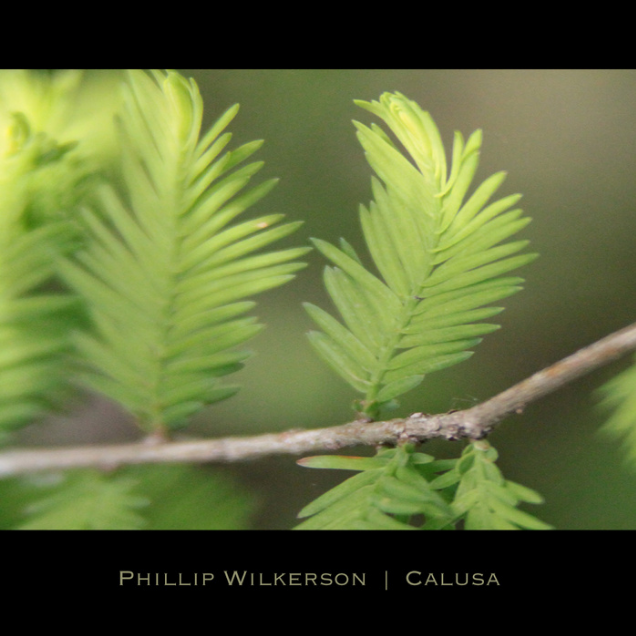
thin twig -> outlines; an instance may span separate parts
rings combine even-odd
[[[47,449],[13,450],[0,453],[0,477],[44,471],[83,467],[113,468],[125,464],[180,462],[225,462],[252,459],[273,454],[288,454],[299,455],[360,445],[396,444],[402,441],[420,442],[434,438],[458,439],[463,438],[478,439],[487,435],[495,425],[511,413],[520,413],[526,405],[556,390],[565,384],[636,349],[636,323],[606,337],[541,371],[492,398],[469,409],[437,415],[414,414],[409,417],[371,423],[358,421],[334,427],[309,430],[294,430],[281,433],[246,437],[234,437],[212,440],[180,441],[149,444],[144,442],[134,444]]]

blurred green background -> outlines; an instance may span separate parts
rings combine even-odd
[[[636,249],[632,246],[636,229],[636,71],[610,70],[179,70],[199,83],[206,109],[205,127],[236,101],[242,108],[231,126],[233,145],[255,139],[267,140],[257,157],[267,162],[259,178],[280,177],[282,181],[252,214],[278,212],[306,223],[286,244],[305,244],[310,236],[336,241],[341,235],[364,252],[357,215],[359,203],[369,203],[371,171],[358,144],[351,119],[372,122],[373,116],[352,104],[354,99],[376,100],[383,91],[401,91],[432,114],[450,151],[454,129],[466,136],[479,127],[485,132],[478,181],[503,168],[509,175],[499,194],[523,193],[522,207],[534,220],[519,238],[529,238],[542,257],[519,273],[527,279],[525,291],[504,301],[507,308],[498,318],[503,329],[485,338],[469,361],[427,377],[419,389],[405,397],[398,415],[463,408],[488,398],[572,352],[636,320]],[[618,445],[597,434],[604,417],[593,391],[630,361],[625,359],[587,376],[502,423],[490,439],[500,452],[500,467],[506,476],[543,493],[547,502],[532,512],[560,529],[636,528],[636,472],[625,467]],[[307,258],[309,265],[292,283],[258,298],[257,314],[267,327],[251,344],[257,354],[235,378],[244,388],[238,395],[201,415],[187,434],[211,436],[251,434],[341,424],[351,419],[351,391],[312,352],[304,334],[312,326],[300,303],[308,300],[331,310],[321,279],[325,260],[313,251]],[[298,468],[293,457],[277,457],[213,468],[214,472],[232,476],[259,499],[252,528],[290,528],[300,508],[342,478],[342,474]],[[134,439],[137,433],[115,407],[100,401],[82,406],[72,418],[54,418],[49,424],[24,430],[21,443],[83,443]],[[457,456],[461,443],[432,442],[425,450],[440,456]]]

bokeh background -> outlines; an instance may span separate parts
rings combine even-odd
[[[432,114],[450,151],[454,129],[466,135],[482,127],[484,138],[478,181],[503,168],[509,175],[499,194],[523,193],[522,206],[533,221],[519,238],[529,238],[541,257],[519,273],[527,279],[524,291],[504,301],[507,310],[497,317],[502,329],[486,337],[469,361],[427,377],[421,387],[404,398],[397,416],[420,410],[432,413],[467,407],[492,396],[549,364],[636,320],[636,70],[233,70],[180,69],[199,83],[206,108],[206,127],[234,102],[242,107],[231,128],[234,144],[263,138],[267,141],[256,157],[267,162],[259,178],[280,177],[280,184],[253,213],[284,212],[290,220],[305,220],[303,228],[285,242],[289,245],[306,244],[310,236],[336,241],[341,235],[364,252],[357,214],[359,204],[370,201],[370,172],[350,120],[372,121],[374,116],[352,104],[354,99],[376,100],[383,91],[401,91]],[[587,376],[502,423],[490,438],[500,453],[500,466],[506,477],[540,491],[547,501],[533,512],[559,529],[636,528],[636,471],[625,466],[619,445],[597,433],[605,417],[595,393],[600,385],[630,362],[625,358]],[[268,327],[251,343],[256,354],[235,378],[244,388],[238,395],[201,415],[187,434],[212,436],[252,434],[341,424],[351,419],[352,392],[313,353],[304,334],[313,326],[300,304],[306,300],[331,309],[321,281],[324,259],[313,251],[306,259],[309,265],[292,283],[260,297],[256,313]],[[298,509],[342,479],[343,474],[298,468],[293,457],[277,457],[210,469],[235,480],[257,497],[251,528],[292,528]],[[137,437],[128,419],[113,406],[100,400],[78,407],[74,415],[24,430],[20,441],[25,444],[121,441]],[[439,456],[457,456],[462,443],[430,442],[424,450]]]

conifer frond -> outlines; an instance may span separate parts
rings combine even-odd
[[[141,427],[150,431],[179,426],[202,407],[232,395],[238,388],[220,383],[219,378],[239,369],[248,353],[233,350],[261,330],[254,318],[243,316],[254,304],[248,297],[288,282],[303,265],[294,260],[306,251],[305,247],[257,254],[253,253],[296,230],[298,222],[275,226],[283,215],[271,215],[233,225],[232,221],[274,187],[274,179],[246,191],[245,187],[263,163],[250,163],[233,171],[260,147],[260,142],[248,143],[234,150],[223,152],[231,136],[223,131],[237,113],[237,106],[227,111],[200,140],[199,136],[203,107],[197,85],[175,72],[132,72],[125,88],[123,111],[120,121],[124,188],[120,195],[110,186],[101,189],[97,207],[85,211],[83,218],[91,238],[86,249],[62,269],[67,281],[87,302],[94,327],[91,332],[79,334],[76,342],[87,366],[86,382],[135,414]]]
[[[205,530],[247,529],[255,509],[255,498],[226,474],[209,471],[198,466],[185,464],[127,466],[114,471],[106,472],[85,469],[20,478],[0,480],[0,529],[52,529],[65,530],[84,529]]]
[[[313,501],[298,514],[299,518],[310,517],[298,525],[296,529],[392,529],[399,530],[452,528],[455,514],[449,504],[420,473],[420,465],[433,463],[433,457],[414,451],[414,445],[404,445],[393,449],[382,449],[373,457],[320,456],[306,458],[297,462],[303,466],[313,468],[328,468],[361,471],[356,475],[346,480]],[[413,516],[421,520],[419,526],[408,524]]]
[[[516,507],[521,502],[538,504],[543,502],[542,497],[533,490],[505,479],[496,465],[497,451],[487,442],[482,440],[467,446],[452,472],[439,478],[447,486],[456,481],[458,485],[452,506],[458,515],[464,518],[464,529],[530,529],[539,530],[552,528],[547,524]]]
[[[331,489],[303,508],[298,516],[310,518],[300,524],[296,529],[454,529],[463,519],[464,529],[551,529],[549,525],[516,507],[522,502],[537,504],[544,502],[542,497],[531,489],[505,479],[496,465],[497,451],[484,440],[468,445],[458,460],[435,460],[431,456],[416,451],[411,443],[392,449],[382,449],[373,457],[329,456],[310,457],[297,461],[300,465],[312,468],[353,470],[362,472]]]
[[[150,502],[134,492],[138,482],[133,479],[87,470],[64,474],[58,483],[42,484],[40,498],[25,509],[26,519],[15,529],[28,530],[94,530],[137,529],[145,526],[145,521],[140,512]]]
[[[636,464],[636,361],[632,361],[632,365],[606,383],[601,389],[601,406],[612,411],[601,431],[611,437],[622,440],[627,456],[627,460],[632,464]]]
[[[368,127],[356,122],[358,137],[378,178],[372,178],[373,200],[368,208],[361,206],[360,217],[365,240],[380,277],[367,270],[349,244],[343,242],[340,249],[320,239],[312,242],[334,265],[325,269],[325,285],[345,324],[309,302],[304,307],[322,331],[309,332],[310,341],[320,356],[364,397],[359,409],[372,418],[395,398],[418,385],[426,374],[467,359],[482,336],[498,328],[495,324],[480,322],[499,313],[502,307],[485,307],[520,290],[521,278],[503,275],[535,259],[535,254],[518,255],[528,241],[505,242],[529,223],[519,209],[512,209],[520,198],[517,194],[490,202],[505,177],[504,173],[495,174],[466,196],[478,165],[481,131],[474,132],[467,142],[456,132],[450,175],[439,133],[430,116],[401,94],[384,93],[378,102],[355,102],[384,120],[411,157],[412,164],[379,126]]]
[[[0,157],[0,432],[30,423],[59,402],[69,387],[66,355],[70,349],[70,330],[76,321],[78,305],[76,299],[52,285],[57,261],[70,250],[77,237],[77,227],[73,224],[72,212],[87,190],[78,186],[85,176],[82,162],[71,152],[72,144],[61,145],[41,132],[37,132],[23,113],[13,113],[4,120],[9,123],[4,131],[4,152]]]

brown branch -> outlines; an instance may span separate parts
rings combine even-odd
[[[298,430],[248,437],[234,437],[212,440],[161,442],[51,449],[13,450],[0,453],[0,477],[43,471],[83,467],[113,468],[123,464],[175,462],[225,462],[251,459],[274,454],[288,454],[299,455],[360,445],[394,444],[404,441],[420,442],[434,438],[458,439],[463,438],[478,439],[487,435],[495,425],[511,413],[522,411],[526,405],[556,390],[565,384],[636,349],[636,323],[610,335],[541,371],[492,398],[470,409],[437,415],[414,414],[409,417],[373,423],[358,421],[334,427],[310,430]]]

